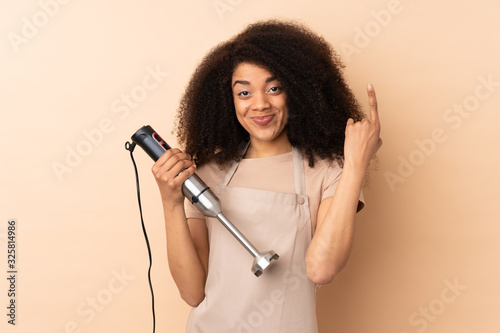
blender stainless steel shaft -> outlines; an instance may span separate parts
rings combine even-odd
[[[257,277],[261,275],[265,269],[269,266],[272,260],[276,260],[280,257],[273,251],[259,252],[245,236],[226,218],[222,212],[220,201],[205,183],[196,174],[192,174],[183,184],[182,189],[183,194],[207,217],[217,218],[224,226],[243,246],[254,258],[252,271]],[[158,160],[165,151],[171,148],[150,126],[144,126],[132,136],[133,142],[143,148],[154,161]]]

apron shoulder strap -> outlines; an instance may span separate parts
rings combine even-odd
[[[295,189],[295,193],[297,194],[304,195],[306,194],[305,189],[305,182],[304,163],[303,158],[301,153],[297,148],[293,147],[292,149],[293,159],[294,181]]]
[[[250,145],[250,141],[248,141],[242,148],[239,156],[238,161],[234,161],[226,173],[221,181],[220,185],[227,186],[232,178],[238,167],[239,163],[239,162],[243,157],[248,149],[249,145]]]
[[[304,163],[303,158],[301,152],[297,148],[293,147],[292,150],[293,165],[294,175],[295,194],[305,195],[305,184]],[[226,173],[221,181],[220,185],[227,186],[235,173],[239,165],[239,161],[234,161]],[[250,142],[248,142],[245,146],[240,155],[240,159],[244,156],[249,146]]]

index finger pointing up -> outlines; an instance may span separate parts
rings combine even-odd
[[[380,122],[377,103],[377,100],[374,88],[371,84],[367,84],[367,91],[369,104],[370,114],[370,118],[374,123],[379,125],[380,127]]]

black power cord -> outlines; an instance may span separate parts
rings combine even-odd
[[[155,332],[155,307],[154,294],[151,279],[152,257],[150,245],[147,234],[143,218],[141,202],[140,195],[139,178],[136,164],[133,155],[133,151],[137,143],[131,142],[133,143],[127,142],[125,144],[125,149],[129,151],[134,168],[135,172],[138,203],[141,221],[143,233],[145,238],[150,262],[148,272],[148,280],[151,292],[152,300],[152,305],[153,327],[153,333]]]

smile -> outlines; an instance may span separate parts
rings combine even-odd
[[[268,115],[270,116],[254,117],[250,118],[257,124],[261,126],[264,126],[268,124],[274,117],[274,115]]]

